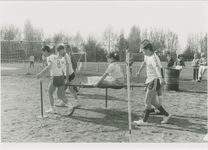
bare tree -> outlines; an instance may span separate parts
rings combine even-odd
[[[114,33],[112,26],[109,25],[105,31],[104,30],[103,37],[103,43],[104,47],[107,47],[108,51],[109,54],[111,51],[115,51],[116,50],[117,40],[117,35],[118,34]]]

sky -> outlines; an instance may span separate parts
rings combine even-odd
[[[165,30],[169,29],[174,33],[178,34],[179,42],[183,49],[186,45],[188,34],[192,34],[207,33],[208,7],[207,1],[96,1],[44,1],[32,1],[28,2],[20,1],[1,1],[1,24],[13,24],[23,30],[26,19],[29,19],[34,27],[43,29],[45,36],[50,36],[61,31],[73,36],[79,31],[84,38],[85,38],[91,35],[99,39],[102,38],[103,33],[108,26],[111,25],[114,31],[118,33],[118,35],[123,28],[126,39],[128,37],[130,30],[133,25],[139,26],[141,30],[153,28],[163,29]]]

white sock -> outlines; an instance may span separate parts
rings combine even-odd
[[[159,96],[158,97],[158,101],[162,106],[162,101],[164,100],[163,95]]]

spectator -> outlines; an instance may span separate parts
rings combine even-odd
[[[174,64],[175,61],[174,60],[171,55],[172,54],[167,54],[167,66],[168,68],[172,68]]]
[[[198,78],[198,82],[201,82],[202,78],[204,74],[207,69],[207,57],[206,59],[204,52],[203,54],[202,52],[201,57],[199,61],[199,69]]]
[[[176,65],[175,69],[180,70],[180,73],[182,69],[185,68],[185,64],[184,59],[181,54],[179,54],[176,61]]]
[[[32,65],[34,69],[34,60],[35,58],[32,54],[29,58],[30,64],[30,69]]]
[[[196,81],[198,80],[198,76],[199,66],[199,57],[198,59],[197,54],[194,54],[194,58],[192,62],[193,72],[193,80]]]

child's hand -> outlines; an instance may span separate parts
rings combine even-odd
[[[159,78],[160,82],[160,84],[162,87],[166,84],[163,78]]]

